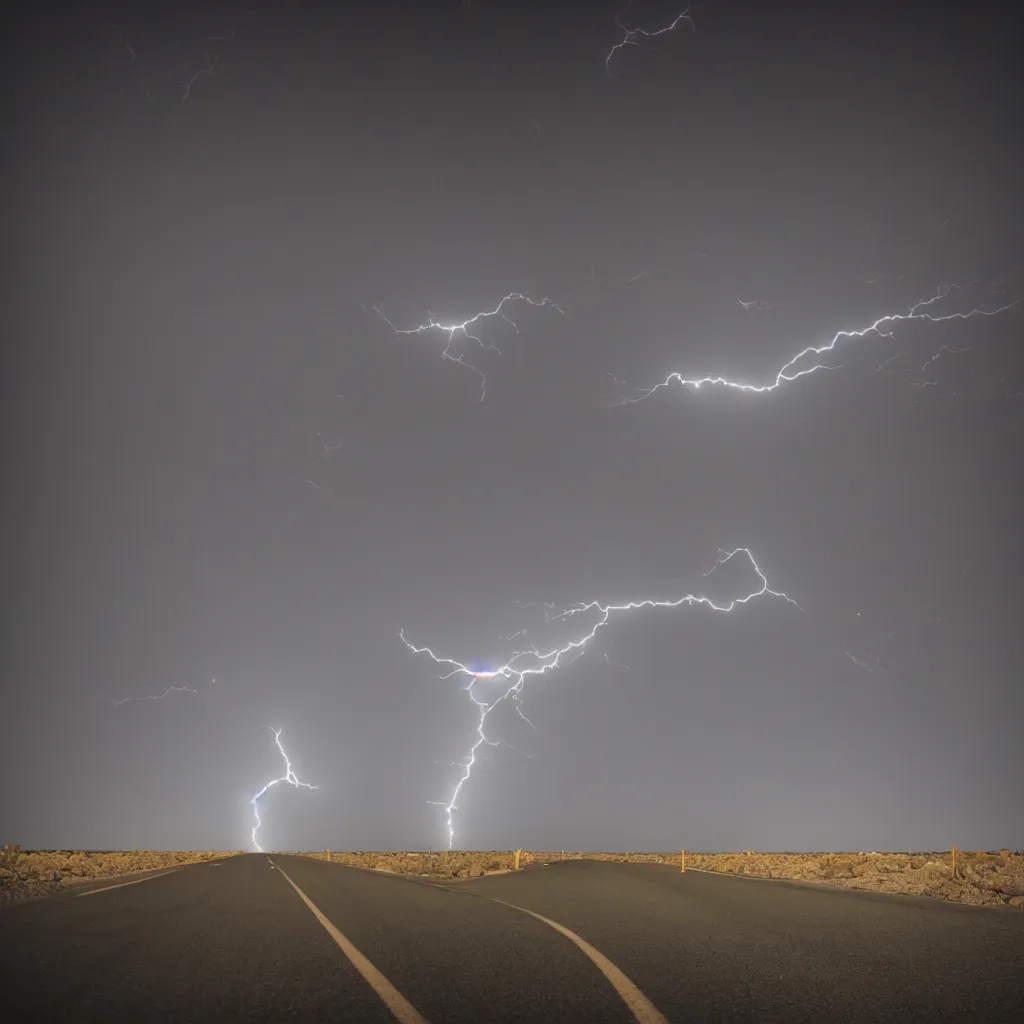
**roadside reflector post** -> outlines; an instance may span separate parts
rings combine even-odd
[[[957,846],[954,844],[952,848],[952,876],[954,879],[957,878],[958,873],[957,864]]]
[[[514,870],[519,872],[520,868],[520,864],[522,849],[517,849],[514,853]]]
[[[685,865],[685,850],[681,850],[681,872],[685,873],[686,868]]]
[[[329,848],[326,852],[327,856],[326,858],[328,862],[331,862],[331,851]]]

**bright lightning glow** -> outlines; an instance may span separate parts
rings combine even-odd
[[[618,27],[623,33],[623,39],[611,48],[605,59],[606,72],[610,73],[611,62],[616,52],[627,46],[638,46],[637,37],[654,38],[672,32],[684,22],[689,23],[691,29],[695,27],[690,12],[692,5],[688,5],[684,11],[676,16],[670,24],[660,29],[654,30],[646,30],[641,28],[629,29],[621,23],[621,17],[629,8],[629,4],[617,14],[615,20]]]
[[[508,662],[493,670],[481,673],[454,659],[436,654],[431,648],[414,646],[400,631],[401,641],[415,654],[425,654],[439,665],[449,666],[451,670],[439,678],[448,679],[461,675],[471,680],[465,689],[478,710],[476,738],[465,761],[460,765],[462,772],[448,802],[436,802],[445,809],[449,849],[454,845],[454,814],[459,796],[470,777],[481,747],[503,745],[501,741],[489,739],[485,731],[486,720],[494,709],[510,698],[514,701],[521,716],[535,729],[523,713],[519,702],[527,677],[544,675],[581,655],[586,645],[615,614],[650,608],[678,608],[682,606],[703,605],[716,612],[728,612],[759,597],[770,596],[780,598],[799,608],[796,602],[785,594],[770,588],[767,579],[748,548],[742,547],[728,552],[723,551],[705,577],[738,555],[746,557],[758,580],[756,588],[723,604],[717,604],[710,597],[692,594],[673,599],[646,598],[617,604],[603,604],[598,601],[584,602],[550,617],[548,621],[568,620],[586,613],[596,614],[597,618],[593,625],[562,645],[543,652],[534,647],[514,654]],[[510,682],[504,692],[492,701],[481,699],[473,690],[478,680],[500,678]]]
[[[262,823],[258,810],[258,801],[270,788],[281,782],[285,782],[297,788],[300,787],[314,790],[319,788],[318,786],[303,782],[296,777],[290,761],[280,741],[281,729],[275,729],[269,727],[274,734],[275,742],[285,763],[286,771],[284,776],[271,780],[250,800],[255,820],[251,835],[252,842],[258,852],[264,852],[256,838],[256,834]]]
[[[461,323],[442,323],[428,313],[428,321],[413,328],[399,329],[380,310],[377,306],[363,307],[372,311],[389,325],[396,335],[413,335],[435,330],[442,332],[448,337],[441,357],[466,367],[478,376],[481,382],[480,401],[484,399],[486,392],[486,378],[482,371],[466,362],[461,353],[453,354],[452,347],[457,337],[474,342],[483,349],[493,351],[500,355],[500,351],[494,344],[485,342],[470,330],[479,322],[494,317],[499,317],[507,323],[519,334],[519,328],[504,310],[505,305],[513,301],[520,301],[535,307],[551,307],[564,315],[564,311],[558,303],[548,298],[534,299],[520,292],[512,292],[505,295],[494,308],[477,313]]]
[[[990,311],[977,306],[966,312],[934,313],[928,308],[950,295],[956,286],[942,287],[933,297],[916,303],[905,313],[887,313],[864,327],[840,330],[825,344],[805,347],[781,367],[770,382],[762,384],[746,383],[720,376],[687,377],[678,372],[671,373],[663,381],[644,391],[638,397],[619,399],[614,406],[642,401],[657,391],[672,384],[687,385],[697,390],[706,386],[716,386],[741,392],[762,394],[775,391],[784,385],[821,370],[831,370],[840,368],[822,362],[817,358],[832,352],[842,339],[861,338],[872,333],[885,337],[893,337],[893,326],[900,323],[918,321],[937,323],[970,319],[976,317],[990,317],[1017,307],[1018,299]]]
[[[188,692],[197,695],[199,691],[191,687],[185,686],[170,686],[161,693],[153,695],[141,696],[129,696],[116,700],[112,700],[113,705],[120,705],[133,700],[148,700],[153,701],[165,698],[173,692]]]

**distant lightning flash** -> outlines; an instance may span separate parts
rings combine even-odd
[[[409,329],[398,328],[381,311],[377,306],[363,307],[372,311],[389,325],[396,335],[413,335],[435,330],[443,332],[448,338],[441,357],[455,362],[469,369],[479,377],[481,382],[480,401],[484,399],[486,392],[486,378],[482,371],[465,361],[461,353],[453,353],[452,348],[457,337],[474,342],[483,349],[496,352],[500,355],[500,351],[494,344],[485,342],[470,330],[478,323],[492,317],[499,317],[507,323],[519,334],[519,328],[504,310],[505,305],[513,301],[520,301],[534,307],[552,307],[564,316],[564,310],[557,302],[548,298],[534,299],[520,292],[510,292],[491,310],[482,311],[460,323],[442,323],[428,313],[428,322]]]
[[[741,392],[762,394],[776,391],[784,385],[819,371],[839,369],[817,359],[833,351],[841,340],[849,338],[861,338],[873,333],[886,338],[894,336],[892,328],[897,324],[914,321],[937,323],[970,319],[983,316],[990,317],[1017,307],[1020,299],[990,310],[977,306],[968,311],[937,314],[927,309],[948,296],[957,286],[948,286],[940,289],[933,297],[915,303],[906,313],[890,313],[883,315],[867,326],[837,331],[829,342],[818,346],[808,345],[782,366],[770,382],[762,384],[745,383],[720,376],[686,377],[678,372],[671,373],[663,381],[644,391],[638,397],[618,399],[613,405],[629,404],[644,400],[660,389],[669,387],[673,383],[698,389],[707,386],[716,386]],[[942,354],[940,349],[929,363]],[[812,365],[799,365],[810,360]]]
[[[275,742],[286,766],[286,772],[284,776],[270,780],[250,801],[255,819],[251,835],[253,844],[258,852],[264,852],[256,838],[256,834],[262,823],[258,810],[258,801],[270,788],[281,782],[285,782],[297,788],[300,787],[315,790],[320,787],[308,783],[302,782],[296,777],[290,761],[280,741],[281,729],[275,729],[269,727],[274,734]]]
[[[415,654],[425,654],[437,664],[450,666],[451,670],[442,679],[465,676],[470,680],[466,690],[478,710],[477,737],[461,767],[462,773],[448,801],[436,803],[445,809],[449,850],[454,846],[454,814],[459,796],[470,777],[481,747],[505,745],[488,737],[485,731],[486,719],[500,704],[510,699],[515,703],[520,715],[535,729],[523,713],[519,702],[527,677],[543,675],[567,663],[566,658],[582,655],[584,647],[615,614],[650,608],[678,608],[684,605],[703,605],[714,611],[726,613],[761,596],[778,597],[799,608],[798,604],[784,593],[771,589],[765,576],[748,548],[740,547],[728,552],[723,551],[705,577],[738,555],[745,555],[758,579],[758,586],[744,596],[734,598],[723,604],[716,604],[710,597],[692,594],[674,599],[647,598],[618,604],[603,604],[598,601],[581,603],[552,617],[548,621],[568,620],[584,613],[597,613],[597,620],[591,628],[562,645],[543,652],[534,647],[514,654],[508,662],[496,668],[480,671],[452,658],[441,656],[428,647],[416,647],[400,632],[401,641]],[[484,700],[473,691],[477,681],[504,679],[510,684],[501,695],[491,701]]]
[[[637,37],[654,38],[672,32],[684,22],[689,23],[691,28],[695,28],[690,12],[692,5],[688,5],[686,9],[675,17],[671,23],[661,29],[653,30],[648,30],[641,28],[628,29],[621,21],[621,17],[629,8],[629,4],[617,14],[615,20],[618,27],[623,33],[623,38],[611,48],[605,59],[606,72],[610,74],[611,62],[616,52],[628,46],[638,46]]]

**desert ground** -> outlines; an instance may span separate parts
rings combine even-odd
[[[913,852],[771,853],[748,851],[729,853],[685,852],[685,869],[820,883],[884,892],[926,896],[972,905],[1007,905],[1024,909],[1024,850],[990,852],[956,850],[955,869],[953,852]],[[515,851],[370,852],[315,851],[304,855],[347,865],[396,873],[451,880],[473,878],[514,869]],[[682,866],[682,851],[667,853],[613,853],[554,851],[520,851],[520,867],[574,858]]]
[[[891,893],[921,895],[976,906],[1010,906],[1024,910],[1024,851],[993,851],[906,852],[776,853],[745,851],[730,853],[685,852],[685,869],[764,878],[785,879]],[[8,845],[0,848],[0,905],[61,891],[83,883],[229,857],[243,851],[34,851]],[[517,851],[324,851],[304,851],[303,856],[376,871],[454,881],[514,870]],[[615,853],[523,850],[519,852],[519,867],[576,859],[662,864],[681,868],[683,853]]]
[[[63,850],[21,850],[18,845],[6,844],[0,848],[0,905],[46,895],[89,882],[223,858],[243,851],[85,851]]]

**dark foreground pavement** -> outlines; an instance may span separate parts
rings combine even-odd
[[[676,871],[667,867],[574,861],[448,886],[355,870],[290,856],[247,855],[212,864],[193,865],[116,888],[117,880],[0,911],[0,1019],[42,1021],[394,1021],[708,1021],[954,1021],[1024,1021],[1024,914],[1009,909],[960,907],[935,901]]]

